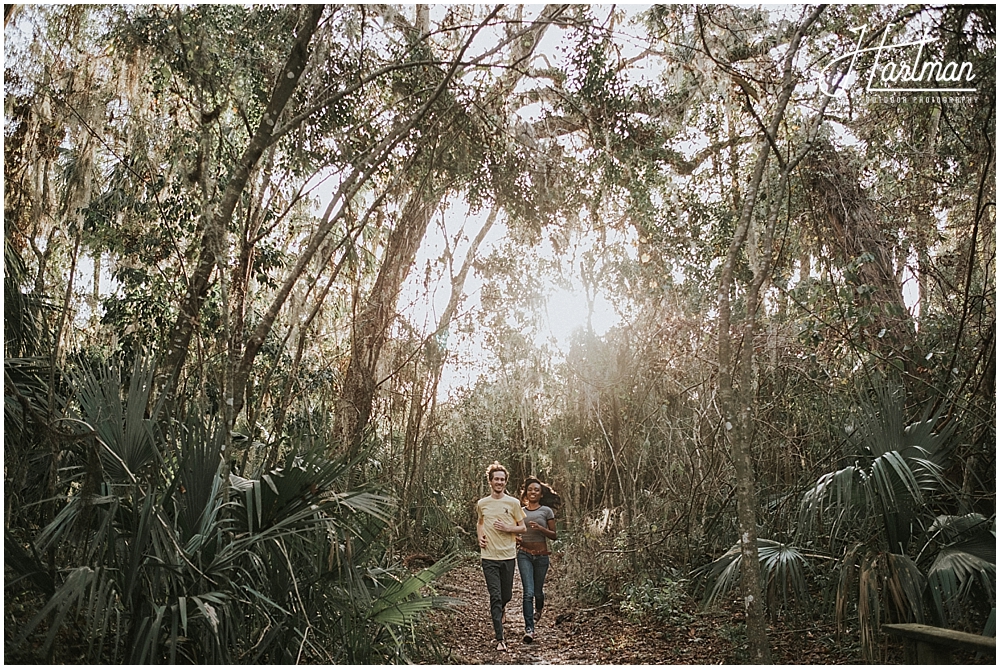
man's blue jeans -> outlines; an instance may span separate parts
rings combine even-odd
[[[534,632],[534,616],[535,612],[541,613],[544,605],[544,595],[543,588],[545,576],[550,564],[549,556],[534,556],[519,550],[517,554],[517,562],[523,590],[523,615],[525,623],[525,632]]]
[[[515,559],[503,560],[495,560],[481,559],[482,567],[490,599],[490,611],[496,639],[499,641],[504,639],[504,634],[502,622],[503,609],[512,597],[513,580],[515,564]]]

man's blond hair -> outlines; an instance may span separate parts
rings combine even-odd
[[[505,474],[505,478],[509,479],[509,474],[506,468],[496,460],[487,468],[486,475],[488,481],[492,481],[493,474],[497,471],[501,471]]]

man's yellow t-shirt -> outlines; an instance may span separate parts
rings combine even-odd
[[[481,549],[481,558],[489,560],[504,560],[516,558],[516,548],[515,533],[497,531],[493,525],[495,520],[499,519],[508,524],[514,525],[520,523],[524,517],[520,502],[512,496],[506,495],[499,499],[488,496],[481,499],[477,502],[477,523],[482,522],[487,540],[487,545],[485,549]]]

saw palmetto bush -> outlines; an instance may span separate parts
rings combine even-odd
[[[958,496],[944,475],[955,423],[945,423],[940,416],[926,416],[907,425],[901,393],[884,384],[877,385],[872,397],[862,396],[857,403],[857,421],[848,438],[852,448],[840,468],[823,474],[802,496],[797,528],[790,544],[759,539],[759,556],[768,586],[766,593],[770,608],[789,601],[789,593],[805,601],[810,556],[828,550],[826,564],[836,564],[836,619],[841,632],[856,619],[864,656],[870,661],[880,659],[879,628],[884,622],[919,622],[957,628],[967,623],[970,608],[995,608],[995,520],[976,514],[952,515]],[[706,603],[712,603],[738,583],[740,556],[738,545],[699,572],[707,578]]]
[[[52,468],[54,435],[42,427],[36,417],[44,413],[47,406],[60,403],[60,395],[48,392],[60,377],[52,372],[48,351],[51,341],[46,316],[58,312],[48,299],[33,292],[22,292],[22,287],[30,283],[29,272],[21,255],[5,233],[4,242],[4,342],[4,419],[5,516],[7,529],[18,524],[37,524],[48,510],[33,501],[48,498],[48,473]]]
[[[780,607],[788,608],[793,604],[806,605],[809,600],[806,572],[808,565],[802,550],[794,546],[767,539],[758,538],[757,542],[759,559],[765,580],[764,594],[772,616],[776,615]],[[696,576],[704,578],[708,585],[702,602],[707,604],[715,602],[738,586],[742,561],[741,547],[738,543],[716,560],[695,571]]]
[[[878,632],[883,622],[926,622],[949,627],[960,625],[964,607],[979,605],[988,609],[995,606],[995,523],[975,514],[958,517],[948,512],[957,508],[957,492],[944,476],[956,423],[945,423],[940,416],[927,415],[907,425],[901,391],[879,383],[871,399],[862,397],[858,404],[858,421],[849,438],[854,448],[849,464],[820,477],[804,496],[800,507],[799,540],[814,539],[819,546],[826,544],[840,569],[835,612],[841,630],[856,615],[864,655],[871,660],[878,659]],[[983,584],[979,601],[970,596],[974,582]]]
[[[181,424],[162,420],[152,393],[153,363],[140,357],[123,385],[117,364],[94,365],[73,373],[78,415],[64,422],[76,429],[90,456],[83,472],[67,471],[58,514],[27,543],[7,535],[7,596],[31,589],[42,604],[13,630],[8,619],[7,655],[27,661],[55,660],[115,663],[189,662],[206,663],[384,663],[404,661],[418,614],[449,600],[426,595],[425,587],[452,565],[448,558],[414,575],[404,575],[369,557],[385,553],[377,548],[379,532],[390,516],[391,500],[370,491],[346,487],[353,461],[329,459],[325,444],[303,437],[282,465],[253,480],[228,476],[222,457],[226,437],[220,422],[196,410]]]

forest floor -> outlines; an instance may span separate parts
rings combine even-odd
[[[615,599],[598,606],[581,605],[573,596],[573,584],[561,568],[559,557],[554,555],[545,583],[546,605],[532,644],[523,643],[523,619],[521,611],[521,586],[519,576],[515,573],[513,598],[506,608],[505,635],[509,652],[497,652],[490,618],[488,595],[478,560],[464,561],[435,584],[436,593],[462,600],[464,604],[453,611],[434,611],[428,623],[442,645],[425,662],[447,664],[616,664],[745,664],[748,659],[739,604],[735,602],[730,608],[701,612],[693,601],[672,621],[638,620],[624,615]],[[779,621],[768,629],[774,664],[850,664],[861,662],[858,650],[835,641],[835,628],[808,622],[786,625]]]

